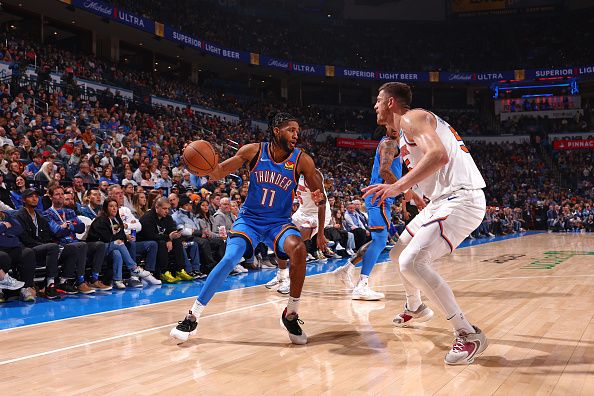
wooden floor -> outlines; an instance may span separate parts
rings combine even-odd
[[[453,339],[451,330],[443,318],[437,316],[431,321],[416,328],[400,329],[392,326],[392,318],[403,306],[402,286],[391,265],[376,265],[371,282],[373,287],[386,293],[384,302],[356,302],[327,274],[307,278],[300,312],[310,339],[307,346],[292,346],[279,325],[279,315],[287,299],[262,287],[237,290],[215,296],[200,322],[197,336],[181,346],[168,338],[169,329],[191,305],[193,298],[134,309],[79,318],[0,332],[0,367],[3,395],[60,393],[65,395],[134,394],[187,395],[382,394],[498,395],[569,394],[594,395],[594,255],[583,254],[594,251],[594,235],[539,234],[460,250],[436,263],[441,274],[449,281],[467,317],[486,333],[491,345],[472,366],[444,366],[443,358]],[[571,252],[547,255],[547,251]]]

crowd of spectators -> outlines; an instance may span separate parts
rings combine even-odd
[[[56,298],[59,293],[70,294],[193,280],[203,278],[224,254],[226,234],[248,192],[248,172],[245,168],[229,179],[216,183],[191,175],[180,162],[180,149],[188,142],[199,138],[211,141],[224,159],[244,143],[267,140],[268,133],[251,126],[249,120],[232,123],[185,108],[152,108],[125,102],[117,96],[84,96],[67,84],[48,90],[44,84],[20,80],[18,85],[0,84],[0,288],[0,301],[11,297],[10,290],[19,289],[18,296],[25,301],[33,301],[37,291],[46,298]],[[591,151],[551,154],[544,145],[526,144],[480,144],[469,146],[487,182],[488,214],[474,236],[503,234],[547,226],[554,230],[591,229],[593,189]],[[371,165],[370,151],[338,149],[331,138],[322,143],[310,138],[301,140],[300,146],[311,154],[325,177],[332,213],[332,224],[325,232],[334,243],[335,252],[327,251],[329,257],[347,256],[359,248],[369,236],[364,207],[360,201],[361,189],[368,184]],[[392,235],[397,238],[414,210],[400,202],[393,208]],[[257,249],[257,261],[249,260],[233,269],[236,274],[267,264],[268,248],[260,245]],[[1,49],[4,60],[30,56],[19,48],[22,44],[10,42]],[[553,222],[547,221],[549,206]],[[45,268],[44,272],[36,273],[36,267]],[[34,104],[47,103],[47,109]]]
[[[586,64],[592,57],[592,32],[586,28],[594,23],[593,9],[556,12],[553,19],[549,14],[502,18],[474,18],[427,22],[346,20],[338,14],[322,20],[303,16],[296,12],[282,12],[287,5],[275,5],[275,9],[281,9],[274,15],[255,15],[249,5],[234,7],[222,7],[209,0],[180,0],[174,8],[166,0],[111,0],[110,3],[165,23],[185,32],[226,47],[264,54],[299,62],[338,65],[376,70],[378,64],[387,70],[436,71],[510,70],[524,68],[565,67]],[[410,48],[423,48],[422,57]],[[547,26],[546,35],[540,30],[538,26]]]

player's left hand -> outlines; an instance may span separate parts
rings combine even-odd
[[[419,211],[425,208],[426,207],[426,203],[423,198],[410,189],[404,193],[405,198],[404,198],[406,202],[413,201],[417,207]]]
[[[328,243],[327,239],[325,237],[324,233],[319,231],[317,234],[317,246],[319,250],[324,251],[326,250]]]
[[[393,184],[379,184],[366,187],[362,190],[364,193],[363,198],[370,196],[372,197],[372,202],[375,204],[380,204],[384,202],[387,198],[391,197],[395,197],[402,193],[403,189],[396,183]]]
[[[317,190],[311,193],[311,197],[313,201],[316,205],[319,205],[321,201],[325,198],[324,193],[319,190]]]

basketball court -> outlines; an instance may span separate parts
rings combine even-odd
[[[199,322],[198,335],[180,346],[168,336],[170,329],[190,306],[201,284],[184,284],[125,293],[115,296],[70,298],[54,305],[47,317],[40,316],[42,310],[47,313],[50,302],[28,306],[18,302],[6,304],[0,312],[2,350],[0,358],[4,394],[43,393],[49,389],[62,394],[204,394],[208,395],[329,394],[445,394],[524,394],[594,394],[594,234],[557,234],[533,233],[517,238],[500,238],[475,242],[436,263],[439,272],[448,280],[468,318],[484,330],[491,344],[471,366],[446,366],[442,361],[454,338],[449,326],[441,315],[414,328],[395,328],[391,320],[405,302],[399,277],[390,265],[376,265],[370,284],[387,295],[384,302],[350,301],[349,294],[328,272],[344,262],[340,260],[309,267],[300,312],[310,342],[305,346],[292,345],[278,321],[287,298],[262,286],[273,274],[269,271],[255,271],[250,278],[230,277],[225,287],[230,290],[216,295]]]

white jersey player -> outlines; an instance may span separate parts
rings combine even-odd
[[[299,203],[299,207],[292,216],[292,222],[299,228],[303,240],[308,247],[308,242],[319,232],[324,232],[324,228],[329,225],[331,218],[331,210],[329,205],[325,205],[325,218],[323,227],[319,230],[318,219],[318,213],[319,207],[315,202],[312,192],[308,187],[303,176],[300,176],[298,183],[296,195]],[[279,269],[274,278],[265,284],[266,288],[271,289],[276,288],[279,293],[284,294],[289,293],[290,286],[288,270],[286,261],[277,259]],[[324,254],[318,250],[315,258],[308,253],[308,258],[322,260],[326,260]],[[323,179],[322,173],[318,170],[318,172]],[[324,196],[326,196],[326,191],[324,187]]]
[[[299,208],[292,216],[292,220],[295,225],[301,229],[312,230],[309,234],[309,238],[305,238],[302,231],[302,237],[305,239],[309,239],[318,232],[318,207],[312,198],[311,190],[308,187],[302,175],[299,180],[296,194],[299,202]],[[325,223],[321,230],[329,225],[331,218],[331,210],[328,204],[326,207]],[[323,193],[326,194],[325,188]]]
[[[428,321],[433,315],[432,310],[421,302],[421,290],[442,312],[454,328],[456,335],[452,349],[445,355],[445,364],[468,364],[487,347],[487,340],[483,332],[466,320],[449,286],[433,268],[432,262],[452,252],[466,237],[480,225],[485,214],[486,204],[483,190],[485,183],[467,148],[458,134],[449,124],[432,113],[421,109],[410,110],[412,94],[408,85],[395,82],[381,85],[375,106],[378,124],[386,125],[400,131],[400,146],[403,163],[409,168],[409,172],[393,184],[384,184],[367,187],[364,194],[381,200],[404,193],[408,194],[409,189],[416,185],[431,202],[409,223],[395,248],[390,252],[391,260],[397,261],[406,294],[406,303],[403,311],[395,317],[394,322],[396,326],[407,326],[412,323]]]

